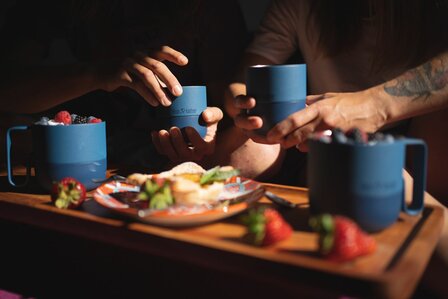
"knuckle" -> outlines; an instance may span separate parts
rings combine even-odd
[[[157,60],[152,60],[149,64],[150,68],[155,71],[159,71],[164,69],[165,67],[165,65],[161,62]]]
[[[293,116],[290,120],[291,125],[295,128],[299,127],[300,125],[299,119],[294,117]]]
[[[144,71],[143,73],[142,71],[142,76],[145,81],[147,82],[151,82],[152,80],[153,75],[152,72]]]

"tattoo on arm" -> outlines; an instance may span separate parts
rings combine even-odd
[[[384,86],[385,91],[392,96],[413,97],[413,100],[423,97],[426,99],[434,92],[442,89],[448,86],[448,60],[446,56],[436,58],[418,67],[407,72],[403,75],[391,82],[386,83]]]

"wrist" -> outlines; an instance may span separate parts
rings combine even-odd
[[[372,102],[374,106],[374,110],[377,114],[377,118],[376,122],[377,129],[381,129],[380,128],[396,121],[397,114],[397,110],[398,110],[396,101],[389,95],[385,92],[383,88],[383,84],[376,86],[366,90],[367,96]]]

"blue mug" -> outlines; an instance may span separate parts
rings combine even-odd
[[[295,112],[305,107],[307,91],[306,68],[306,64],[292,64],[290,65],[262,65],[249,67],[247,71],[247,81],[246,79],[247,95],[256,98],[256,106],[252,109],[247,110],[247,115],[255,115],[261,117],[263,121],[263,127],[254,132],[264,136],[271,128]]]
[[[206,86],[183,86],[183,94],[177,97],[173,96],[171,97],[172,103],[169,107],[159,107],[157,113],[160,129],[165,129],[167,130],[172,127],[178,127],[182,132],[185,127],[193,127],[203,139],[205,137],[207,130],[206,125],[202,119],[202,113],[207,107],[207,101]]]
[[[412,216],[419,214],[424,206],[424,194],[426,179],[427,147],[423,140],[403,138],[397,139],[393,142],[379,142],[373,145],[365,144],[352,144],[326,143],[316,140],[309,140],[308,167],[308,179],[310,210],[312,214],[327,213],[344,215],[353,219],[365,230],[369,232],[379,231],[393,224],[399,216],[400,210]],[[408,206],[405,202],[403,172],[407,147],[413,147],[411,174],[414,180],[412,203]]]
[[[7,155],[7,163],[8,179],[10,184],[18,187],[25,186],[29,181],[31,165],[27,165],[27,172],[26,181],[20,185],[14,182],[10,157],[12,143],[11,136],[11,132],[16,131],[31,130],[32,136],[33,156],[33,160],[35,171],[35,175],[39,184],[49,192],[54,181],[58,181],[65,177],[72,177],[80,181],[85,186],[87,190],[91,190],[99,186],[101,180],[106,179],[107,163],[106,136],[106,126],[105,122],[98,123],[69,125],[64,126],[60,125],[56,126],[42,125],[36,124],[29,126],[17,126],[8,129],[6,137]]]

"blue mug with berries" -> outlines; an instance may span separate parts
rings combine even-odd
[[[426,182],[427,147],[424,141],[418,139],[404,138],[394,138],[390,135],[375,134],[368,138],[366,134],[356,129],[345,134],[338,129],[316,133],[309,139],[308,168],[308,180],[310,209],[312,214],[328,213],[348,216],[358,223],[360,227],[369,232],[379,231],[395,223],[401,211],[410,215],[418,215],[424,207],[424,194]],[[409,205],[405,201],[403,170],[405,165],[407,148],[412,155],[410,173],[414,179],[412,200]]]
[[[106,138],[106,125],[104,121],[94,117],[83,117],[68,113],[67,111],[61,111],[52,119],[44,118],[30,126],[17,126],[9,128],[6,135],[8,180],[11,185],[19,187],[27,185],[29,181],[31,165],[27,165],[27,173],[25,182],[18,184],[14,180],[11,162],[11,147],[13,143],[11,137],[13,131],[21,131],[30,130],[32,137],[32,161],[37,181],[45,190],[50,191],[53,183],[67,177],[73,177],[83,184],[88,191],[98,187],[100,181],[106,179],[107,161]]]

